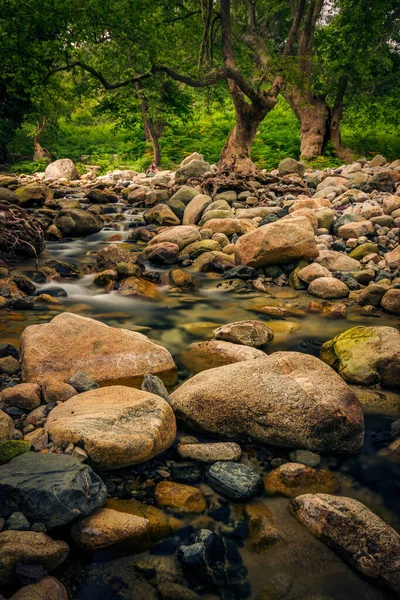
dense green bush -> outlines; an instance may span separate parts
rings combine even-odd
[[[43,136],[42,144],[57,158],[71,158],[76,162],[81,173],[85,173],[87,165],[100,165],[103,174],[110,169],[124,167],[142,171],[150,165],[152,160],[152,147],[146,142],[141,121],[136,121],[128,128],[94,111],[92,105],[82,105],[68,120],[64,117],[59,120],[57,131]],[[203,103],[196,104],[186,116],[170,118],[160,142],[162,154],[162,166],[166,168],[176,168],[184,156],[196,151],[202,153],[209,162],[217,162],[222,148],[234,123],[234,113],[229,103],[223,104],[215,102],[208,107]],[[277,106],[267,117],[261,125],[252,149],[253,159],[260,168],[271,169],[276,167],[280,160],[288,156],[298,158],[300,137],[298,120],[282,98]],[[371,120],[364,111],[350,111],[343,125],[343,142],[354,150],[356,156],[370,157],[377,153],[382,153],[390,160],[400,157],[400,124],[385,125],[382,114]],[[44,163],[32,163],[29,159],[33,152],[29,126],[19,131],[9,150],[17,155],[12,170],[17,173],[33,173],[44,168]],[[339,165],[340,161],[328,149],[324,156],[313,161],[310,165],[320,168]]]

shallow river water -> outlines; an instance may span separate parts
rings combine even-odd
[[[69,296],[58,298],[57,305],[37,304],[30,311],[0,311],[0,339],[18,346],[21,331],[30,324],[49,321],[59,312],[68,311],[95,318],[113,326],[140,331],[169,349],[179,367],[179,382],[191,375],[182,364],[181,357],[190,343],[209,339],[214,328],[222,324],[254,318],[267,322],[275,332],[275,338],[265,351],[294,350],[317,355],[321,343],[355,325],[388,325],[399,327],[399,319],[379,312],[367,314],[350,307],[346,318],[334,319],[308,312],[302,318],[272,319],[256,310],[262,306],[269,305],[306,310],[311,298],[307,294],[287,288],[271,288],[271,295],[245,290],[229,291],[219,274],[200,275],[200,291],[170,295],[165,288],[161,301],[147,301],[105,293],[93,284],[93,274],[85,275],[82,279],[43,283],[35,270],[34,261],[26,261],[17,268],[32,278],[42,293],[56,285],[64,288]],[[287,498],[258,498],[257,502],[264,502],[271,510],[278,529],[282,531],[285,541],[260,553],[253,552],[246,541],[236,540],[251,586],[251,598],[263,600],[283,599],[330,598],[334,600],[382,600],[392,595],[359,576],[320,541],[316,539],[289,514]],[[341,482],[340,494],[360,500],[400,532],[400,459],[374,443],[374,433],[387,429],[393,420],[400,417],[400,395],[391,390],[378,390],[365,408],[366,438],[364,453],[344,460],[325,456],[320,466],[330,468]],[[190,517],[186,527],[174,537],[157,544],[150,550],[140,555],[122,555],[106,552],[85,556],[72,551],[66,563],[53,573],[66,585],[73,600],[107,600],[157,598],[154,589],[147,582],[151,566],[159,574],[173,570],[173,554],[190,533]],[[130,215],[127,220],[114,222],[100,233],[83,239],[48,243],[38,265],[52,258],[74,263],[87,271],[96,258],[90,254],[110,242],[124,244],[131,249],[144,247],[125,242]],[[250,446],[244,446],[244,460],[262,472],[262,452]],[[223,591],[210,589],[212,597],[236,598],[235,593],[225,596]],[[141,470],[133,467],[115,476],[134,475]],[[155,473],[163,462],[153,458]],[[224,509],[234,515],[236,508],[229,504]],[[286,456],[281,448],[274,456]],[[58,535],[68,538],[66,532],[60,531]],[[175,452],[171,460],[179,461]],[[116,233],[120,239],[115,242]]]

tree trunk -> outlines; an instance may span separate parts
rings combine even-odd
[[[41,145],[38,136],[34,136],[34,150],[33,161],[37,161],[46,160],[51,161],[52,159],[50,152]]]
[[[52,157],[49,151],[42,146],[40,142],[40,138],[43,134],[45,130],[47,125],[47,121],[46,117],[42,117],[37,123],[34,138],[34,151],[33,160],[36,161],[46,160],[51,161]]]
[[[328,108],[324,101],[316,100],[312,105],[303,107],[299,110],[301,131],[300,154],[302,159],[311,159],[321,155],[323,151],[326,134],[326,130],[329,112]]]
[[[354,158],[353,152],[342,144],[340,127],[343,114],[343,102],[340,101],[336,103],[331,112],[329,123],[329,138],[334,148],[337,157],[346,162],[351,162]]]
[[[302,90],[296,90],[286,94],[285,97],[299,120],[301,133],[300,146],[301,159],[311,159],[321,155],[323,151],[326,138],[329,113],[329,109],[326,104],[325,100],[313,97]]]
[[[146,140],[151,141],[153,148],[153,161],[148,170],[156,170],[160,167],[161,163],[161,151],[158,137],[152,118],[149,116],[147,103],[143,95],[141,86],[140,82],[136,82],[135,86],[140,102],[140,106],[142,114],[144,129]]]
[[[252,105],[246,104],[243,110],[236,109],[236,123],[229,135],[222,151],[218,165],[220,170],[233,170],[237,173],[243,175],[253,175],[258,171],[250,156],[251,148],[259,126],[269,111],[265,106],[257,108]]]

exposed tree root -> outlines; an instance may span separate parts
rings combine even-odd
[[[15,205],[2,202],[0,204],[0,254],[7,260],[14,260],[19,257],[23,256],[28,257],[37,257],[43,250],[45,246],[43,229],[40,222],[36,219],[32,217],[23,209]]]

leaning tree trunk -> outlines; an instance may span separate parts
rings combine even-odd
[[[142,88],[140,82],[136,82],[135,86],[140,102],[140,106],[142,114],[144,128],[146,140],[151,141],[153,149],[153,161],[148,170],[156,170],[160,167],[161,163],[161,151],[159,143],[159,137],[158,135],[152,119],[149,114],[148,107],[146,100],[142,92]]]
[[[33,161],[39,161],[44,160],[51,161],[52,159],[50,152],[42,146],[37,135],[34,138],[34,150]]]
[[[253,162],[250,155],[252,145],[260,124],[271,109],[264,106],[257,107],[246,103],[240,109],[236,106],[236,123],[234,127],[231,131],[223,148],[218,165],[220,171],[233,170],[240,175],[254,175],[257,171],[257,167]]]
[[[338,158],[345,162],[350,162],[354,159],[354,155],[351,149],[343,145],[341,137],[341,122],[343,114],[343,101],[335,102],[335,105],[332,110],[329,121],[329,138],[332,144],[336,154]]]

